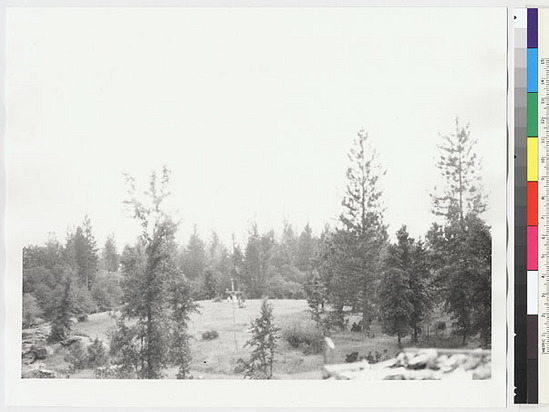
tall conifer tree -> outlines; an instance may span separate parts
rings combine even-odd
[[[362,314],[362,322],[364,330],[368,330],[371,322],[376,285],[378,280],[377,276],[381,269],[381,254],[387,239],[386,227],[383,222],[383,208],[381,200],[382,192],[380,184],[380,179],[385,173],[378,163],[377,153],[371,144],[368,133],[360,129],[348,156],[350,164],[346,174],[347,180],[346,192],[342,202],[343,210],[339,219],[342,225],[341,234],[337,237],[338,247],[344,258],[340,263],[341,267],[340,273],[350,278],[356,292],[353,304],[355,310],[360,310]]]
[[[480,216],[486,209],[486,197],[482,189],[481,166],[475,151],[477,140],[471,137],[468,125],[462,127],[457,118],[455,122],[456,132],[449,136],[442,136],[443,144],[439,146],[441,153],[438,165],[444,183],[441,191],[436,188],[431,196],[434,214],[445,218],[442,226],[434,224],[429,232],[428,237],[434,259],[439,264],[435,268],[437,276],[437,283],[443,293],[446,305],[452,314],[455,326],[462,337],[463,344],[467,343],[468,338],[480,331],[483,338],[483,345],[488,344],[491,327],[491,238],[490,231]]]

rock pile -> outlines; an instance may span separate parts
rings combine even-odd
[[[38,360],[43,360],[47,358],[51,353],[51,349],[43,345],[37,344],[32,344],[24,343],[22,350],[22,358],[23,364],[27,365],[33,363]]]
[[[95,378],[98,379],[104,379],[121,378],[124,376],[121,376],[122,372],[122,365],[106,365],[108,366],[97,367],[95,371]]]
[[[34,369],[30,370],[28,374],[28,378],[50,379],[58,378],[57,377],[57,372],[51,370],[45,369],[43,364],[38,364]]]
[[[57,378],[57,373],[54,371],[49,370],[45,369],[42,369],[38,370],[38,378]]]
[[[44,343],[46,340],[49,333],[49,328],[42,326],[40,326],[35,328],[24,330],[22,334],[22,361],[25,366],[36,361],[45,359],[50,353]]]
[[[324,379],[339,379],[348,380],[352,379],[375,380],[435,380],[458,379],[489,379],[491,375],[491,355],[489,350],[465,350],[409,349],[400,353],[394,358],[382,362],[370,364],[366,361],[347,364],[324,364],[322,371]]]

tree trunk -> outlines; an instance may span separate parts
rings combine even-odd
[[[339,305],[337,309],[337,316],[339,324],[340,330],[344,331],[343,330],[345,329],[345,318],[343,308],[344,308],[343,305]]]
[[[363,303],[362,318],[362,329],[363,333],[369,332],[370,331],[371,319],[370,314],[368,308],[368,304],[365,300]]]
[[[399,333],[397,333],[398,341],[398,347],[401,348],[402,348],[401,339],[401,334]]]
[[[153,371],[154,369],[152,363],[151,343],[152,333],[152,325],[153,321],[152,316],[152,310],[150,306],[150,300],[148,303],[147,313],[146,334],[146,365],[147,369],[146,375],[148,379],[154,379],[155,377]]]
[[[143,336],[141,336],[140,341],[141,342],[140,349],[140,353],[143,354],[144,350],[144,340]],[[145,373],[144,372],[144,358],[145,357],[141,356],[141,374]]]

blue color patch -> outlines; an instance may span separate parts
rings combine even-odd
[[[538,48],[528,48],[527,53],[527,92],[538,92]]]

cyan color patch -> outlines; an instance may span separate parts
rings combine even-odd
[[[538,48],[528,48],[527,53],[527,92],[538,92]]]

